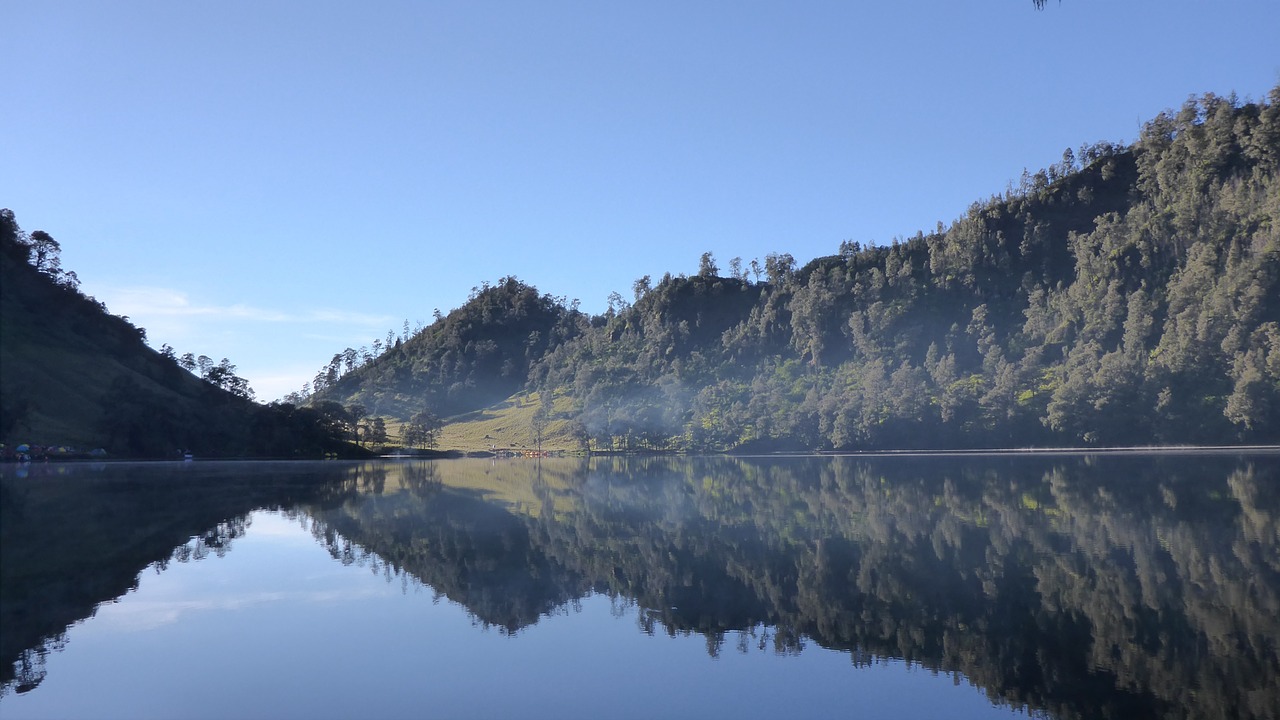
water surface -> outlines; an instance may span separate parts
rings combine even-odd
[[[3,717],[779,717],[1279,717],[1277,643],[1280,632],[1280,457],[1262,452],[1246,456],[873,458],[692,458],[57,465],[1,469],[0,642]]]

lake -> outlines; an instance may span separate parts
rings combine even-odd
[[[0,717],[17,718],[823,717],[1280,718],[1280,453],[870,457],[458,459],[361,462],[223,462],[0,465]]]

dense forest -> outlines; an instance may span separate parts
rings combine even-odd
[[[264,405],[253,402],[253,392],[228,358],[216,363],[206,356],[178,355],[166,345],[159,352],[146,345],[146,331],[107,311],[106,306],[81,292],[76,274],[61,267],[59,243],[45,231],[23,232],[11,210],[0,210],[0,443],[9,450],[21,443],[58,446],[58,452],[76,454],[104,448],[112,457],[174,458],[191,451],[202,456],[318,457],[325,453],[361,454],[359,449],[347,443],[349,415],[343,408],[321,405],[303,408],[283,403]]]
[[[466,304],[361,363],[336,357],[293,402],[359,403],[375,415],[404,420],[426,410],[444,417],[479,408],[521,389],[572,397],[574,434],[592,449],[682,451],[1278,442],[1280,433],[1280,95],[1279,86],[1261,103],[1205,94],[1148,122],[1132,146],[1099,143],[1064,152],[1061,163],[1024,176],[1004,193],[974,204],[954,223],[882,246],[843,242],[836,253],[799,266],[787,253],[745,263],[734,257],[725,273],[707,252],[696,274],[637,279],[631,302],[614,293],[605,314],[593,317],[510,276],[476,289]]]

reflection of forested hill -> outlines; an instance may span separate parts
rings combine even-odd
[[[960,671],[995,697],[1069,717],[1273,717],[1280,701],[1280,665],[1274,638],[1280,637],[1280,495],[1277,457],[1246,459],[1186,457],[1150,458],[963,460],[790,459],[763,461],[657,459],[506,465],[499,485],[510,484],[512,468],[526,468],[528,487],[543,506],[482,500],[503,495],[476,485],[477,463],[423,463],[392,468],[375,482],[383,489],[314,515],[323,527],[347,537],[470,608],[483,621],[514,630],[593,588],[638,603],[649,626],[703,633],[715,653],[729,631],[770,626],[776,650],[795,651],[808,641],[866,656],[904,658],[936,670]]]
[[[152,563],[181,562],[223,552],[245,531],[245,515],[260,507],[286,507],[303,500],[317,504],[337,490],[328,481],[341,479],[344,465],[259,465],[251,478],[248,464],[203,465],[166,464],[105,464],[92,469],[81,465],[32,465],[29,476],[18,477],[12,464],[0,477],[0,688],[31,689],[43,679],[42,655],[48,644],[56,645],[68,626],[92,615],[98,605],[136,588],[139,574]],[[264,478],[261,468],[273,468]]]
[[[365,552],[373,552],[397,572],[406,572],[451,599],[466,605],[481,621],[513,632],[590,590],[580,576],[544,554],[530,536],[531,529],[521,516],[511,514],[504,506],[484,500],[479,490],[448,488],[433,480],[433,465],[400,466],[392,470],[404,484],[405,492],[367,493],[327,512],[312,512],[313,531],[335,558],[350,561],[356,559],[353,541]],[[386,466],[375,466],[362,479],[363,485],[381,485]]]

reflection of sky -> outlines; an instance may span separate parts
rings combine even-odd
[[[708,657],[702,636],[647,636],[638,630],[634,607],[617,617],[607,597],[584,598],[580,608],[545,619],[512,637],[476,627],[463,608],[450,602],[433,602],[431,589],[386,579],[380,570],[334,562],[307,532],[280,514],[259,512],[228,554],[143,573],[138,590],[100,608],[95,617],[70,630],[67,650],[49,657],[45,682],[33,692],[0,700],[0,713],[6,720],[28,718],[343,717],[794,717],[1002,717],[1013,713],[992,708],[982,691],[895,661],[856,670],[847,655],[810,645],[798,656],[779,657],[768,651],[737,652],[734,634],[728,636],[717,661]]]
[[[202,560],[183,563],[172,560],[164,571],[148,570],[153,576],[147,594],[131,593],[126,600],[103,606],[96,615],[95,633],[126,633],[149,630],[181,620],[185,622],[204,622],[195,616],[200,613],[256,610],[267,605],[289,604],[304,607],[319,603],[351,602],[384,594],[388,588],[370,584],[351,584],[348,572],[321,554],[319,558],[310,558],[318,548],[316,541],[299,527],[298,523],[278,513],[259,512],[253,515],[249,535],[231,541],[232,550],[221,558],[211,554]],[[233,563],[231,568],[207,568],[207,563]],[[279,589],[279,578],[292,578],[288,586]],[[295,555],[305,557],[313,562],[301,562]]]

